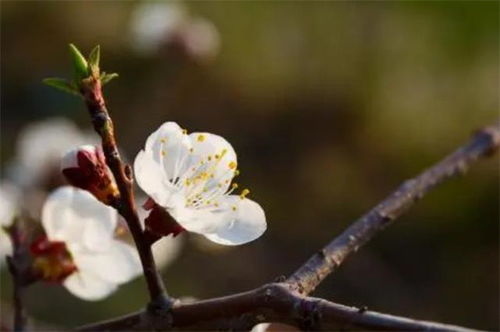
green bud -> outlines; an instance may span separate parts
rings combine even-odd
[[[90,69],[90,71],[93,75],[98,76],[99,74],[100,51],[100,46],[98,45],[93,48],[88,57],[88,65]]]
[[[70,53],[72,57],[74,70],[75,72],[75,79],[78,81],[88,77],[90,74],[88,64],[85,58],[77,48],[73,44],[69,44],[69,47]]]
[[[80,95],[79,91],[78,91],[74,85],[70,83],[66,80],[61,78],[47,78],[43,80],[43,83],[47,85],[55,88],[62,91],[75,95]]]
[[[108,83],[113,79],[118,77],[120,76],[116,73],[112,73],[108,74],[104,72],[103,72],[100,78],[102,86],[103,86]]]

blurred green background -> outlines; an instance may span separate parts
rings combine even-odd
[[[141,2],[73,1],[35,2],[1,1],[1,155],[3,165],[15,155],[17,133],[27,124],[54,116],[71,118],[83,129],[89,128],[88,116],[79,99],[41,85],[43,77],[72,75],[66,46],[71,41],[87,52],[96,44],[101,44],[103,70],[119,72],[120,78],[106,86],[107,101],[123,152],[132,160],[149,134],[165,121],[174,120],[190,131],[209,131],[226,137],[236,149],[242,173],[238,181],[252,190],[252,197],[265,208],[269,226],[264,236],[250,244],[229,248],[211,245],[190,234],[177,260],[162,272],[169,292],[176,297],[188,296],[206,298],[246,290],[290,273],[323,245],[394,189],[399,183],[432,164],[466,140],[473,131],[494,121],[498,115],[499,69],[499,3],[466,1],[378,2],[221,2],[217,1],[183,2],[188,18],[202,18],[214,25],[220,45],[206,58],[186,51],[182,32],[171,41],[166,36],[153,51],[137,50],[131,25]],[[499,292],[498,161],[498,157],[479,163],[465,176],[438,187],[399,220],[350,259],[316,291],[315,295],[350,305],[365,306],[373,310],[491,330],[498,330]],[[47,326],[71,327],[137,310],[148,300],[143,280],[135,280],[104,301],[95,303],[80,301],[58,286],[36,285],[27,292],[27,306],[31,317]],[[2,270],[1,304],[9,304],[10,284],[6,271]]]

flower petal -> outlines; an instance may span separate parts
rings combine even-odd
[[[242,199],[238,196],[232,195],[226,199],[225,206],[232,212],[226,212],[226,222],[221,222],[218,230],[211,234],[203,234],[211,241],[224,245],[240,245],[254,240],[261,236],[265,231],[267,227],[265,213],[259,204],[249,199]],[[237,210],[233,211],[233,206]]]
[[[5,260],[5,256],[10,255],[12,255],[12,243],[9,235],[0,227],[0,266],[4,265]]]
[[[117,289],[117,285],[114,283],[108,282],[102,279],[91,273],[81,272],[80,271],[70,275],[64,280],[63,284],[71,293],[80,298],[91,301],[95,301],[103,299],[109,295]]]
[[[162,166],[168,180],[172,180],[180,174],[183,174],[188,165],[187,164],[187,159],[189,155],[189,151],[191,147],[191,143],[189,138],[176,122],[167,122],[162,125],[152,134],[147,139],[145,148],[145,152],[149,153],[158,164]]]
[[[154,201],[163,206],[168,200],[171,195],[173,189],[171,189],[167,179],[159,163],[152,157],[151,153],[140,151],[135,160],[134,165],[134,171],[137,182],[141,189],[151,197]]]
[[[124,283],[129,281],[140,274],[142,270],[139,258],[136,250],[130,245],[118,240],[113,240],[105,251],[100,252],[90,251],[86,251],[74,252],[73,257],[76,265],[81,273],[90,273],[107,282],[118,284]]]
[[[117,221],[117,215],[116,211],[100,202],[92,195],[86,191],[67,186],[58,189],[49,195],[42,210],[42,223],[49,239],[64,241],[70,246],[78,245],[99,250],[105,248],[109,243],[112,238]]]

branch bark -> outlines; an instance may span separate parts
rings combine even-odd
[[[399,317],[345,306],[314,297],[304,297],[293,291],[285,284],[274,283],[266,285],[254,290],[229,296],[202,301],[190,304],[174,304],[171,314],[173,320],[167,322],[158,317],[154,317],[143,311],[110,321],[83,327],[78,330],[83,331],[158,330],[172,329],[177,330],[248,330],[261,322],[277,322],[295,326],[304,330],[333,330],[356,329],[407,331],[425,330],[430,331],[473,331],[463,327]]]
[[[437,185],[450,178],[464,173],[471,164],[480,158],[494,152],[500,146],[500,123],[480,131],[466,144],[435,165],[427,169],[415,178],[407,180],[394,192],[375,207],[352,224],[341,234],[316,253],[287,279],[287,283],[301,294],[306,295],[310,293],[352,253],[356,251],[367,242],[410,208],[416,202]]]
[[[81,86],[81,93],[91,117],[92,123],[95,130],[100,136],[102,140],[102,146],[106,161],[116,181],[120,194],[120,198],[116,205],[118,212],[123,216],[127,223],[135,243],[138,250],[151,300],[150,305],[151,309],[160,308],[168,308],[171,304],[162,281],[157,271],[150,244],[145,239],[137,212],[133,192],[133,181],[132,172],[130,166],[123,163],[119,154],[114,133],[113,123],[108,113],[102,93],[101,83],[99,79],[91,76],[84,80]]]
[[[314,255],[289,278],[283,283],[269,284],[248,292],[187,304],[175,303],[170,311],[157,311],[156,313],[146,310],[123,317],[82,327],[80,331],[127,330],[168,330],[173,329],[196,330],[223,329],[238,330],[249,329],[260,322],[277,322],[293,325],[302,329],[315,330],[358,329],[383,330],[472,331],[463,327],[399,317],[350,307],[320,299],[306,296],[329,274],[335,270],[347,257],[401,215],[419,199],[437,185],[454,176],[464,173],[467,167],[479,159],[496,151],[500,144],[500,123],[480,131],[466,144],[415,178],[404,182],[396,191],[350,226],[343,233]]]
[[[23,236],[19,227],[17,218],[10,227],[8,231],[12,244],[12,256],[7,256],[7,262],[10,274],[11,274],[13,285],[12,294],[14,314],[13,319],[13,331],[20,332],[25,330],[27,322],[27,318],[23,304],[23,292],[25,287],[28,284],[25,279],[26,264],[25,259],[25,255],[22,241]]]

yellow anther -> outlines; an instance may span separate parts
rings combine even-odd
[[[214,204],[215,207],[219,207],[219,205],[216,201]]]
[[[187,130],[185,129],[183,129],[182,132],[183,134],[187,134]]]
[[[236,211],[237,209],[237,207],[233,205],[232,208],[233,211]]]
[[[201,134],[197,136],[197,141],[199,142],[203,142],[205,139],[205,135]]]
[[[220,155],[219,154],[215,154],[215,159],[219,159],[220,157]]]
[[[210,154],[207,159],[209,160],[207,161],[211,161],[212,160],[212,156]]]
[[[163,138],[161,139],[160,140],[161,143],[166,143],[167,141],[167,139],[165,138]]]
[[[237,183],[233,183],[232,186],[233,190],[234,189],[238,188],[238,184]]]
[[[192,148],[190,148],[189,151],[191,153],[195,150]]]
[[[246,198],[246,196],[251,192],[247,189],[245,189],[241,192],[240,197],[242,199]]]
[[[234,172],[234,176],[236,176],[240,175],[240,172],[237,168]]]
[[[167,154],[168,153],[164,150],[162,150],[161,153],[162,156],[166,156]]]
[[[209,200],[207,200],[206,203],[208,205],[212,202]]]
[[[230,169],[235,169],[237,165],[235,161],[231,161],[228,165]]]
[[[223,182],[226,184],[230,183],[229,182],[229,180],[227,179]]]

